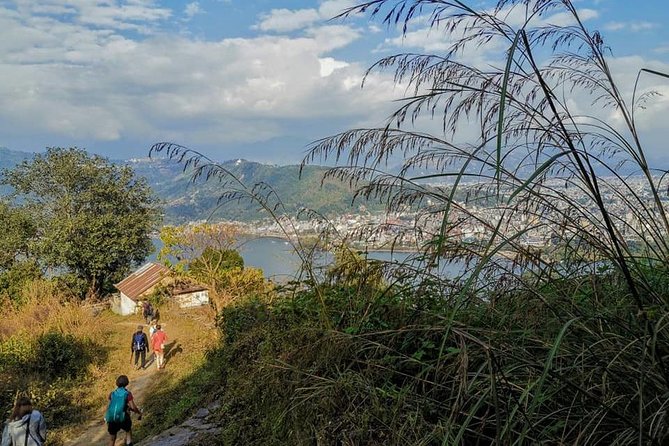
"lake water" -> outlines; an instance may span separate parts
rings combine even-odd
[[[240,244],[239,251],[243,258],[246,266],[252,266],[263,270],[265,277],[278,281],[288,280],[294,277],[299,271],[301,265],[300,258],[295,252],[289,242],[281,238],[263,237],[246,240]],[[406,260],[410,254],[406,252],[370,251],[367,258],[378,260],[396,262],[400,263]],[[323,255],[319,260],[320,266],[326,266],[333,260],[331,255]]]
[[[265,277],[276,282],[284,282],[295,278],[299,274],[301,265],[300,258],[295,252],[289,242],[282,238],[268,237],[258,237],[240,240],[237,248],[244,260],[245,266],[253,267],[262,269]],[[399,264],[406,262],[414,268],[421,269],[424,262],[411,258],[415,253],[399,251],[369,251],[366,255],[370,259]],[[463,275],[468,276],[464,262],[460,261],[440,263],[438,275],[445,278],[454,279]],[[326,253],[316,262],[317,266],[326,267],[332,262],[332,255]],[[581,273],[594,273],[599,263],[590,263],[581,267]],[[161,246],[160,240],[154,239],[157,253]],[[518,274],[524,272],[517,266],[512,268]],[[153,253],[148,260],[155,260],[157,254]]]
[[[295,277],[299,272],[301,264],[300,258],[295,252],[289,242],[281,238],[267,237],[245,239],[240,241],[237,248],[244,260],[245,266],[253,267],[262,269],[265,277],[277,281],[285,281]],[[370,259],[379,260],[388,262],[401,263],[407,260],[412,253],[407,252],[371,251],[366,255]],[[325,255],[319,260],[320,266],[327,266],[332,260],[332,256]],[[461,266],[451,265],[447,273],[454,276],[458,271],[462,271]],[[160,240],[153,240],[157,252],[160,248]],[[155,260],[155,252],[148,260]]]

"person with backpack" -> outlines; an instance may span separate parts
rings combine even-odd
[[[146,299],[143,303],[143,316],[146,321],[147,325],[154,319],[154,309],[151,303],[147,300]]]
[[[110,393],[108,407],[104,418],[107,423],[107,430],[109,434],[109,445],[114,446],[119,430],[125,431],[125,446],[132,446],[132,421],[130,415],[130,411],[138,414],[137,420],[141,420],[142,412],[135,404],[132,393],[126,389],[130,379],[125,375],[120,375],[116,380],[116,389]]]
[[[148,340],[146,335],[143,331],[143,326],[139,324],[137,331],[133,334],[131,342],[131,362],[134,353],[134,364],[136,369],[144,368],[146,364],[146,353],[148,350]],[[138,363],[141,356],[141,367]]]
[[[154,353],[157,368],[160,369],[164,368],[164,344],[167,340],[167,335],[163,332],[161,328],[161,324],[157,324],[156,329],[151,338],[151,346]]]
[[[38,411],[33,409],[30,399],[25,397],[18,398],[14,407],[10,418],[5,425],[2,434],[0,446],[43,446],[46,440],[47,429],[45,420],[42,414]]]

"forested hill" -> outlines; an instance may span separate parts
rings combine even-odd
[[[214,219],[249,220],[260,218],[267,215],[260,212],[257,204],[246,201],[225,203],[219,206],[218,200],[223,190],[221,184],[216,180],[192,182],[190,172],[183,172],[183,165],[174,161],[162,158],[144,158],[116,162],[130,165],[138,176],[145,177],[156,194],[164,203],[166,223],[180,223],[208,218]],[[317,166],[307,166],[299,178],[299,165],[280,166],[263,164],[244,160],[233,160],[222,163],[223,167],[232,173],[249,187],[261,182],[271,185],[284,204],[287,212],[294,213],[303,208],[313,209],[324,214],[349,212],[357,209],[358,201],[353,209],[351,203],[353,195],[348,185],[330,180],[321,186],[321,179],[326,168]],[[0,148],[0,169],[12,167],[23,160],[30,158],[33,154]],[[7,189],[0,189],[0,193],[8,193]]]
[[[247,200],[218,204],[219,197],[224,190],[220,182],[214,179],[192,183],[190,171],[184,172],[182,165],[167,159],[142,159],[128,161],[138,175],[146,178],[156,193],[164,202],[167,222],[182,222],[207,218],[213,213],[212,219],[250,220],[269,216],[258,211],[259,206]],[[321,187],[321,180],[326,168],[317,166],[306,166],[300,178],[298,165],[277,166],[242,160],[232,160],[220,164],[228,171],[249,187],[262,182],[270,185],[280,198],[289,213],[294,213],[303,208],[313,209],[324,214],[357,211],[358,202],[351,208],[353,194],[348,185],[335,181],[327,181]]]

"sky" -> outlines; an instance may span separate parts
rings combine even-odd
[[[114,159],[145,158],[152,143],[167,141],[185,145],[219,161],[238,158],[277,164],[300,162],[310,142],[350,128],[383,125],[404,91],[395,85],[390,73],[373,73],[362,89],[360,84],[367,68],[383,56],[405,51],[439,53],[449,42],[438,32],[430,31],[419,21],[405,34],[366,15],[342,20],[331,19],[356,0],[0,0],[0,146],[31,152],[42,151],[47,147],[79,147]],[[622,86],[632,86],[638,70],[645,67],[669,73],[669,11],[664,0],[575,0],[587,28],[599,30],[612,50],[610,64]],[[669,152],[663,146],[669,109],[669,80],[644,78],[641,88],[654,88],[663,93],[639,117],[639,127],[651,158],[669,166]],[[483,60],[499,58],[500,50],[494,56],[484,50],[462,57]],[[474,0],[472,4],[487,7],[486,0]]]

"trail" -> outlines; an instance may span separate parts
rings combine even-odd
[[[138,407],[142,407],[145,397],[146,392],[153,381],[154,375],[162,371],[157,370],[153,361],[153,354],[149,352],[146,359],[147,364],[144,370],[135,370],[133,365],[128,364],[128,370],[124,373],[129,377],[130,383],[127,388],[132,393],[135,403]],[[109,438],[103,417],[106,407],[102,407],[96,417],[87,424],[87,428],[77,439],[72,442],[68,443],[68,446],[104,446],[108,445]],[[121,321],[115,325],[119,327],[119,331],[129,339],[132,333],[138,325],[138,321]],[[125,435],[122,430],[117,437],[117,444],[124,444]],[[136,416],[133,412],[132,416],[134,426],[137,423]],[[116,348],[124,348],[129,350],[125,344],[121,347],[116,346]],[[110,392],[115,389],[109,388]],[[163,327],[167,330],[166,326]]]
[[[169,305],[161,309],[160,323],[168,338],[165,347],[165,370],[157,370],[152,353],[147,354],[147,362],[145,370],[136,370],[130,360],[131,339],[138,326],[142,325],[144,332],[148,334],[148,327],[139,315],[124,317],[109,315],[110,323],[100,323],[100,339],[104,363],[91,371],[90,388],[83,389],[83,394],[88,396],[86,403],[91,406],[89,420],[70,433],[69,439],[64,440],[64,446],[108,446],[109,438],[103,418],[107,405],[107,396],[115,387],[115,379],[122,374],[128,375],[129,381],[128,389],[132,394],[138,407],[146,409],[142,421],[137,421],[137,414],[132,414],[133,428],[133,441],[137,443],[137,434],[148,435],[145,429],[136,430],[157,415],[154,404],[165,404],[156,398],[156,392],[178,385],[182,380],[187,378],[201,362],[207,351],[219,342],[218,333],[215,327],[213,310],[208,306],[189,309],[174,308]],[[124,444],[125,434],[121,431],[117,437],[116,445]],[[144,444],[154,444],[145,440]]]

